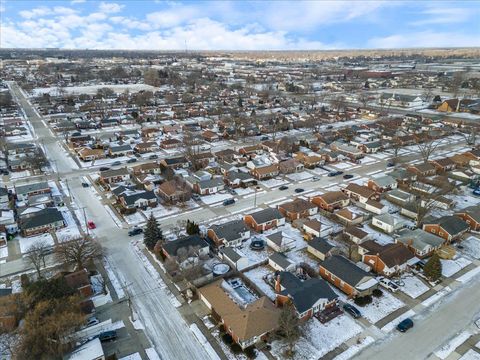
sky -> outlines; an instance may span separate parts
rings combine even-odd
[[[61,1],[51,0],[0,0],[0,48],[40,48],[162,50],[311,50],[338,49],[395,48],[430,47],[467,47],[480,46],[480,1],[309,1],[166,1],[152,0],[106,1],[80,0]]]

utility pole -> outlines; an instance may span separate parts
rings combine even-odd
[[[85,212],[86,207],[82,207],[84,218],[84,224],[85,222],[87,236],[89,235],[89,231],[86,215],[86,210]]]
[[[133,310],[133,306],[130,294],[129,293],[127,286],[123,286],[124,291],[126,296],[127,302],[131,315],[131,321],[135,321],[134,311]]]
[[[256,207],[257,201],[257,186],[255,186],[255,190],[254,203],[254,207]]]

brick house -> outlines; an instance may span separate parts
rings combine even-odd
[[[448,242],[451,242],[460,239],[461,236],[470,229],[469,224],[455,216],[444,216],[437,219],[425,219],[423,222],[423,230],[438,236],[442,238]]]
[[[277,176],[279,173],[278,165],[274,164],[272,165],[265,166],[259,167],[257,167],[251,170],[250,172],[256,179],[261,180],[272,178]]]
[[[360,247],[366,251],[362,256],[362,261],[366,264],[370,266],[375,273],[389,277],[406,271],[410,262],[414,257],[414,253],[400,243],[382,245],[372,240],[369,240],[362,243]]]
[[[476,205],[478,206],[472,206],[468,207],[456,212],[455,215],[459,217],[469,225],[471,230],[478,231],[480,231],[480,205]]]
[[[382,193],[388,191],[396,189],[398,184],[396,180],[392,177],[387,175],[376,178],[370,179],[369,178],[367,185],[367,187],[378,193]]]
[[[341,191],[333,191],[320,195],[314,196],[311,200],[315,205],[321,209],[331,212],[337,209],[340,209],[348,205],[350,201],[349,197]]]
[[[437,170],[436,170],[435,166],[430,163],[423,163],[421,164],[411,165],[407,167],[407,170],[419,176],[428,176],[435,175]]]
[[[429,161],[429,163],[433,165],[436,168],[437,172],[445,172],[453,170],[456,168],[456,164],[452,159],[447,157],[448,158],[443,158]]]
[[[100,178],[103,183],[110,184],[126,181],[130,179],[130,174],[127,168],[125,167],[123,168],[106,170],[100,172]]]
[[[238,246],[242,244],[242,242],[250,238],[250,230],[246,226],[243,220],[234,220],[229,222],[217,225],[212,225],[208,228],[207,233],[208,238],[212,240],[218,247],[223,247]]]
[[[376,191],[368,187],[359,185],[354,183],[349,183],[347,187],[342,190],[348,197],[354,200],[365,204],[368,200],[379,200],[379,196]]]
[[[191,197],[191,191],[189,187],[183,179],[175,179],[167,181],[159,185],[157,189],[158,194],[161,198],[170,203],[175,203],[178,201],[188,201]]]
[[[49,232],[66,226],[66,223],[61,212],[55,208],[46,208],[36,212],[28,217],[20,219],[19,225],[21,230],[22,235],[26,237]]]
[[[76,150],[77,154],[79,158],[83,161],[91,161],[104,158],[106,157],[103,149],[92,149],[87,147],[83,147]]]
[[[318,207],[314,204],[306,200],[299,198],[297,198],[292,201],[278,205],[278,209],[282,215],[290,221],[296,220],[300,218],[306,218],[315,214],[318,212]]]
[[[278,209],[268,208],[263,210],[250,214],[244,216],[244,220],[247,225],[251,228],[258,232],[262,232],[285,224],[285,219]]]

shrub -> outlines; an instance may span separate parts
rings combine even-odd
[[[242,348],[236,343],[235,343],[230,346],[230,347],[232,351],[234,354],[238,354],[242,352]]]
[[[372,293],[372,297],[373,296],[378,298],[382,296],[383,294],[382,290],[378,289],[374,289]]]
[[[250,359],[255,359],[257,355],[254,346],[251,346],[244,350],[245,355]]]
[[[362,307],[367,305],[371,303],[372,301],[372,297],[369,295],[361,297],[356,297],[354,300],[355,304]]]
[[[227,345],[233,344],[233,339],[231,335],[227,333],[226,333],[222,336],[222,340],[227,344],[229,344]]]

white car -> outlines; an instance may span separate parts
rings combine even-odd
[[[381,277],[377,279],[379,280],[380,285],[389,290],[392,292],[395,292],[399,290],[399,286],[392,281],[386,278],[382,277]]]

